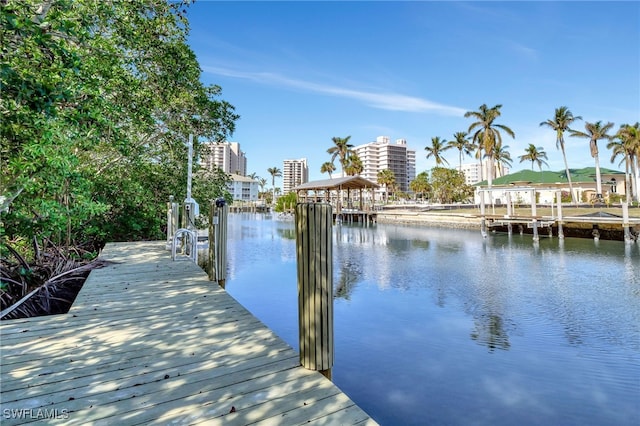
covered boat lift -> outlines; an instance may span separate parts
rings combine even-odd
[[[334,217],[337,221],[360,221],[375,222],[375,189],[379,188],[379,185],[359,176],[349,176],[337,178],[308,182],[292,188],[297,194],[299,202],[325,202],[333,205]]]

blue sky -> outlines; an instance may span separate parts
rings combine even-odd
[[[450,141],[456,131],[467,131],[472,120],[463,116],[466,111],[475,110],[482,104],[503,104],[497,123],[509,126],[516,134],[515,140],[504,134],[513,161],[512,172],[531,167],[529,162],[520,163],[518,158],[530,142],[546,150],[550,170],[564,170],[561,153],[555,146],[555,132],[538,125],[553,116],[556,107],[565,106],[584,119],[573,126],[584,131],[584,121],[614,122],[616,131],[620,124],[640,121],[640,2],[471,2],[393,1],[317,2],[295,1],[231,2],[198,0],[188,10],[191,32],[189,42],[203,69],[203,83],[221,85],[223,99],[233,104],[241,117],[231,141],[239,142],[248,159],[248,173],[255,172],[271,181],[267,167],[281,167],[284,159],[307,157],[311,180],[328,178],[319,171],[322,163],[331,159],[326,152],[333,136],[350,137],[354,146],[370,142],[380,135],[406,139],[408,146],[417,151],[417,172],[435,167],[434,159],[427,159],[424,149],[435,135]],[[586,139],[565,137],[569,167],[576,168],[594,166]],[[599,142],[601,166],[622,170],[612,163],[604,142]],[[445,155],[452,167],[458,164],[458,151],[450,150]]]

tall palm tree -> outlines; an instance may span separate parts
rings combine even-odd
[[[574,117],[572,112],[565,106],[560,107],[555,109],[555,113],[554,118],[540,123],[540,126],[548,126],[556,132],[556,147],[561,150],[565,166],[565,169],[569,185],[571,195],[572,203],[576,205],[577,201],[576,196],[573,190],[572,182],[570,172],[567,161],[565,149],[564,138],[563,136],[565,131],[571,131],[569,127],[574,121],[583,119],[579,116]]]
[[[261,189],[261,190],[263,193],[267,184],[267,179],[263,178],[259,178],[259,185]]]
[[[358,175],[363,171],[364,167],[362,161],[358,155],[353,152],[348,158],[347,164],[345,168],[345,173],[346,171],[347,176],[351,176]]]
[[[334,137],[332,139],[334,146],[333,146],[327,150],[327,153],[331,154],[331,163],[338,157],[342,168],[342,174],[344,178],[345,169],[349,155],[353,153],[352,149],[353,145],[348,143],[351,136],[347,136],[346,138]]]
[[[409,185],[410,189],[414,192],[417,200],[418,193],[424,200],[424,195],[431,191],[431,187],[428,176],[427,172],[422,172],[417,175],[415,179],[411,181]]]
[[[511,166],[512,159],[509,150],[508,152],[509,146],[504,144],[504,147],[501,143],[496,145],[494,152],[494,160],[495,160],[498,173],[500,176],[504,176],[504,165]]]
[[[389,169],[385,169],[378,172],[377,177],[377,183],[385,186],[385,202],[388,202],[388,188],[394,186],[396,182],[394,172]]]
[[[598,197],[602,197],[602,186],[597,141],[601,139],[605,139],[609,140],[613,137],[607,133],[614,125],[614,123],[608,122],[603,125],[601,121],[598,121],[594,123],[585,122],[585,132],[575,130],[571,130],[570,136],[586,138],[590,140],[590,152],[595,161],[596,175],[596,188]]]
[[[477,120],[469,126],[468,132],[476,131],[472,135],[472,141],[478,146],[480,151],[484,149],[486,157],[490,160],[488,161],[487,174],[488,186],[492,187],[494,161],[495,157],[494,149],[497,144],[502,144],[502,136],[499,130],[503,131],[513,138],[515,138],[514,132],[508,127],[504,125],[494,123],[495,119],[501,115],[500,109],[503,105],[499,104],[491,108],[484,104],[480,106],[478,111],[469,111],[465,113],[464,117],[471,117]]]
[[[542,169],[542,165],[548,165],[545,160],[547,159],[547,155],[543,148],[544,147],[537,147],[533,144],[530,143],[528,147],[525,150],[525,154],[518,157],[520,158],[520,162],[527,161],[531,161],[532,165],[532,171],[534,168],[534,162],[539,166],[540,172]]]
[[[473,144],[469,141],[468,137],[468,133],[464,132],[457,132],[453,135],[455,139],[447,142],[449,147],[459,150],[459,170],[462,171],[462,165],[463,155],[471,155],[474,149]]]
[[[446,140],[439,138],[441,137],[436,136],[431,138],[431,146],[426,146],[425,149],[427,153],[426,157],[427,159],[433,156],[435,161],[438,166],[444,163],[449,164],[448,162],[442,155],[445,151],[451,148],[451,145],[448,145]]]
[[[263,197],[264,199],[265,189],[265,188],[267,184],[267,179],[259,177],[258,178],[258,182],[261,189],[260,193],[261,193]]]
[[[638,202],[638,183],[637,179],[638,173],[638,159],[640,155],[640,122],[632,126],[628,124],[622,124],[615,136],[616,139],[607,144],[607,148],[612,150],[611,162],[613,163],[618,156],[623,156],[621,162],[625,162],[626,199],[629,203],[633,197]]]
[[[275,202],[275,178],[277,177],[281,177],[282,175],[282,171],[277,167],[271,167],[273,168],[268,168],[267,171],[272,177],[273,202]]]
[[[332,174],[336,169],[336,168],[333,162],[326,162],[322,164],[320,171],[322,173],[328,173],[330,179],[332,178]]]

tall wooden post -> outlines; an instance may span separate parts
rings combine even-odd
[[[531,209],[532,219],[533,237],[533,241],[535,242],[539,241],[538,230],[538,225],[536,215],[537,214],[536,209],[536,194],[535,189],[530,190],[531,202]]]
[[[334,361],[333,299],[332,210],[331,205],[322,203],[298,203],[295,212],[298,287],[300,363],[306,368],[319,371],[331,380],[331,371]]]
[[[632,242],[632,238],[630,230],[629,214],[628,203],[624,201],[622,203],[621,201],[622,209],[623,222],[624,238],[625,242]]]
[[[562,195],[561,191],[556,192],[557,204],[557,212],[558,216],[557,220],[558,226],[558,238],[560,239],[564,239],[563,226],[562,205]]]
[[[173,201],[175,197],[169,196],[170,200],[167,204],[167,249],[171,251],[171,246],[173,241],[173,237],[175,233],[179,227],[179,205]]]
[[[481,224],[481,234],[485,239],[487,235],[486,228],[485,207],[484,190],[479,190],[480,202]]]
[[[208,271],[209,279],[216,282],[223,288],[225,288],[226,278],[227,239],[227,225],[228,207],[222,198],[211,202],[209,222],[209,234],[208,238],[209,242]]]

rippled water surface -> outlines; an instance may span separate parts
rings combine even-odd
[[[372,227],[334,226],[335,362],[332,381],[382,425],[640,425],[640,245],[621,242],[547,238],[534,245],[530,236],[493,234],[484,240],[478,231],[470,231],[380,224]],[[297,350],[298,346],[295,234],[292,221],[277,221],[268,215],[230,214],[229,225],[227,291]]]

